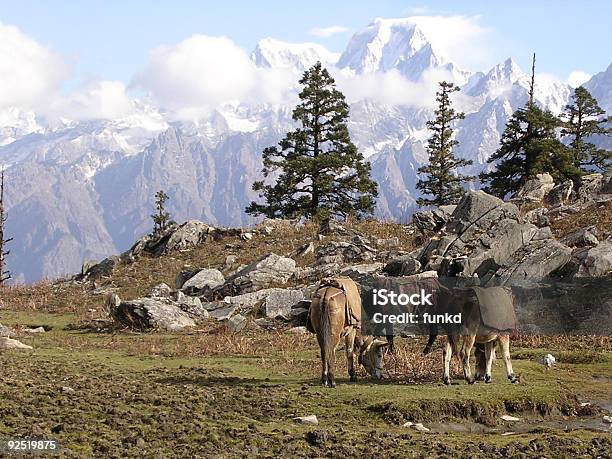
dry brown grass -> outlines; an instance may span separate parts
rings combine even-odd
[[[608,202],[600,206],[592,206],[584,209],[577,213],[561,217],[557,216],[551,219],[551,228],[554,235],[558,238],[564,237],[580,228],[595,226],[598,231],[598,238],[602,240],[612,236],[612,202]]]

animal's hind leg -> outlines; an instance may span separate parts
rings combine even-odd
[[[326,354],[322,342],[320,342],[320,348],[321,352],[320,352],[322,368],[321,383],[322,385],[326,387],[329,385],[328,378],[328,372]]]
[[[460,354],[460,359],[462,363],[464,375],[465,380],[470,384],[474,384],[475,380],[472,376],[470,365],[470,357],[471,351],[475,341],[475,335],[468,335],[463,338],[463,343]]]
[[[500,335],[498,339],[501,347],[504,361],[507,373],[507,376],[511,383],[518,383],[519,379],[514,374],[510,357],[510,353],[509,346],[510,342],[509,335]]]
[[[491,383],[492,381],[491,370],[492,372],[492,363],[494,358],[495,342],[493,341],[485,344],[485,356],[486,362],[485,379],[485,383]]]
[[[452,355],[451,337],[447,337],[446,341],[443,348],[443,366],[444,370],[443,379],[444,384],[448,385],[451,383],[450,374],[450,363]]]
[[[356,332],[355,328],[349,332],[345,338],[345,350],[347,359],[349,378],[350,382],[354,382],[357,380],[355,366],[355,356],[354,349]]]
[[[335,356],[335,352],[331,352],[330,355],[327,355],[327,376],[328,386],[334,388],[336,387],[335,378],[334,378]]]

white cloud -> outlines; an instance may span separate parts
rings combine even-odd
[[[571,72],[567,79],[567,83],[571,86],[575,88],[580,86],[585,83],[591,79],[592,75],[580,70],[576,70]]]
[[[68,67],[60,57],[52,51],[21,32],[18,28],[0,23],[0,108],[14,106],[28,109],[41,104],[53,97],[68,74]]]
[[[406,19],[408,21],[418,25],[431,43],[433,48],[462,66],[468,68],[480,68],[484,62],[488,61],[490,53],[490,41],[488,37],[490,30],[480,24],[481,16],[413,16]]]
[[[350,30],[346,27],[337,25],[325,27],[317,27],[310,30],[310,34],[315,36],[320,37],[326,38],[336,34],[344,33]]]
[[[257,68],[245,51],[228,38],[195,35],[173,46],[164,46],[151,50],[147,67],[134,79],[134,85],[147,89],[151,95],[163,108],[172,110],[178,118],[191,118],[208,113],[211,108],[233,101],[280,103],[286,90],[295,83],[295,75],[289,70]]]
[[[126,93],[126,87],[121,81],[94,81],[77,90],[72,92],[65,96],[56,98],[50,106],[48,112],[53,115],[66,117],[72,119],[116,119],[130,114],[133,110],[133,106],[131,98]]]
[[[339,89],[345,94],[349,103],[364,99],[372,100],[389,105],[403,104],[419,108],[433,108],[435,104],[435,94],[439,87],[439,81],[452,81],[452,73],[442,69],[431,69],[424,72],[419,81],[415,82],[404,77],[396,70],[351,76],[345,76],[341,72],[335,76]]]

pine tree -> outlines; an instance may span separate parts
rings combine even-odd
[[[534,98],[535,72],[535,55],[534,53],[529,99],[525,106],[515,111],[509,120],[502,136],[500,148],[488,159],[488,163],[497,162],[495,171],[481,173],[479,177],[485,191],[501,198],[516,194],[526,180],[540,173],[550,173],[556,181],[571,179],[576,182],[580,180],[581,172],[574,164],[571,152],[557,137],[557,130],[561,124],[561,120],[548,110],[543,110],[536,105]]]
[[[606,112],[598,104],[597,100],[583,87],[577,87],[572,96],[573,102],[567,105],[562,116],[563,122],[562,137],[567,137],[571,139],[570,145],[574,159],[574,165],[584,171],[595,168],[606,170],[611,167],[612,159],[612,151],[599,148],[587,140],[594,135],[602,135],[607,136],[612,135],[612,129],[606,128],[604,124],[612,120],[604,116]]]
[[[169,213],[165,209],[165,204],[169,198],[167,194],[163,190],[159,190],[155,195],[156,213],[151,215],[154,223],[154,228],[153,233],[158,234],[164,231],[170,224],[174,223],[171,219]]]
[[[10,252],[10,251],[6,249],[6,245],[13,239],[11,238],[5,239],[5,224],[7,220],[7,214],[4,205],[4,168],[0,172],[0,285],[11,278],[11,274],[7,268],[6,259]]]
[[[342,93],[336,89],[334,80],[319,61],[314,66],[305,72],[299,82],[304,87],[299,95],[300,102],[293,111],[293,119],[299,122],[301,126],[286,134],[277,146],[268,147],[263,152],[263,174],[265,178],[278,174],[275,185],[269,185],[259,180],[253,184],[253,191],[260,191],[260,196],[266,200],[264,205],[252,201],[245,211],[253,215],[261,214],[270,217],[322,217],[333,216],[347,218],[352,215],[359,217],[372,212],[378,186],[370,179],[370,165],[351,141],[347,125],[349,108]]]
[[[464,114],[453,110],[450,99],[451,93],[461,90],[453,84],[444,81],[440,83],[440,88],[436,95],[437,107],[435,120],[427,122],[427,126],[433,133],[428,142],[427,148],[429,155],[429,164],[418,169],[419,173],[425,174],[426,178],[418,181],[417,188],[424,194],[434,196],[430,198],[421,197],[417,201],[419,206],[435,205],[437,206],[457,203],[465,191],[462,186],[463,182],[472,181],[474,177],[462,175],[456,172],[457,168],[472,165],[472,160],[458,159],[453,155],[453,149],[458,143],[453,137],[453,122],[464,118]]]

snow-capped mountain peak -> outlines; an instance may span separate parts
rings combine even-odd
[[[333,53],[323,46],[315,43],[306,43],[298,44],[285,42],[270,38],[261,39],[251,54],[251,58],[258,67],[271,68],[288,68],[303,71],[307,69],[319,61],[325,64],[335,64],[339,57],[339,53]]]
[[[472,73],[462,70],[447,58],[431,44],[422,28],[412,18],[390,19],[376,18],[372,23],[362,30],[353,35],[346,49],[340,58],[337,65],[347,75],[363,74],[396,70],[400,72],[404,77],[415,81],[421,78],[424,72],[431,69],[442,69],[450,72],[450,78],[459,84],[465,84]]]

